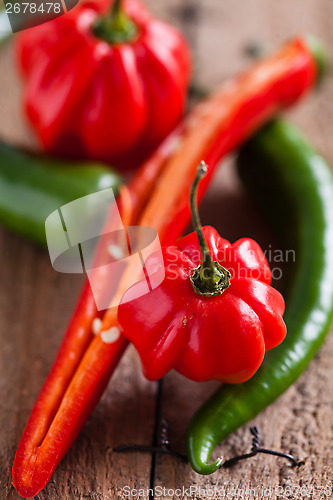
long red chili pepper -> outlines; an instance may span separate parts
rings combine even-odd
[[[211,166],[198,195],[202,195],[220,158],[234,148],[251,133],[280,110],[297,102],[315,82],[318,72],[316,57],[305,40],[295,39],[284,47],[275,56],[258,63],[244,74],[228,82],[213,96],[194,110],[188,119],[178,147],[165,163],[165,156],[155,171],[159,177],[150,199],[146,204],[148,190],[142,189],[140,176],[151,178],[149,164],[145,166],[132,185],[138,189],[133,197],[141,208],[134,213],[142,213],[140,218],[133,218],[136,224],[153,227],[158,231],[162,246],[174,242],[181,234],[189,220],[188,195],[199,161],[204,160]],[[103,334],[113,327],[118,328],[115,308],[108,309],[103,316],[100,333],[94,337],[91,331],[92,320],[98,315],[89,289],[86,285],[54,365],[36,402],[17,451],[13,468],[13,484],[22,496],[33,497],[46,485],[59,462],[70,447],[99,399],[128,342],[120,333],[117,341],[106,343]],[[120,298],[128,285],[125,275],[118,293]]]

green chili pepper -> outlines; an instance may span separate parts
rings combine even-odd
[[[295,129],[287,123],[276,121],[264,128],[241,149],[238,159],[238,166],[241,177],[277,233],[286,248],[295,250],[295,261],[287,264],[285,288],[286,310],[284,318],[287,325],[287,337],[281,345],[268,353],[262,366],[252,379],[243,384],[223,386],[204,404],[194,416],[188,429],[187,442],[188,457],[194,470],[201,474],[214,473],[221,464],[221,459],[209,464],[209,459],[215,446],[233,431],[254,417],[288,388],[305,369],[322,344],[329,329],[333,313],[333,180],[331,171],[323,159],[312,149]]]
[[[63,205],[83,196],[108,188],[113,188],[116,195],[122,178],[113,171],[100,163],[82,162],[62,162],[26,153],[0,142],[0,223],[23,236],[42,245],[46,245],[45,228],[45,221],[49,214]]]

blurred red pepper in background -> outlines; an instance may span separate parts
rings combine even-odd
[[[65,15],[44,25],[24,31],[18,35],[17,44],[18,61],[26,78],[24,105],[26,113],[46,151],[60,156],[107,161],[120,168],[139,166],[143,160],[177,124],[183,113],[190,72],[190,53],[185,40],[175,28],[152,17],[137,0],[125,0],[123,9],[120,0],[100,0],[82,3]]]

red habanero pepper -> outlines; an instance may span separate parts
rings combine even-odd
[[[202,158],[210,165],[208,173],[200,185],[199,198],[203,193],[221,157],[241,143],[244,139],[279,111],[295,103],[315,84],[318,73],[317,52],[305,40],[298,38],[289,43],[273,56],[259,62],[242,75],[230,81],[212,97],[191,112],[178,137],[179,145],[166,150],[161,146],[154,166],[155,154],[133,181],[138,193],[133,198],[135,218],[133,224],[152,227],[157,229],[162,246],[172,244],[179,237],[189,221],[188,194],[196,172],[196,167]],[[57,466],[76,438],[95,406],[128,342],[122,334],[115,343],[104,343],[102,333],[119,324],[112,309],[106,310],[102,318],[102,325],[98,335],[92,335],[92,324],[97,311],[87,284],[52,369],[35,404],[18,448],[13,467],[13,484],[22,496],[33,497],[47,484]],[[150,164],[158,179],[147,202],[145,182],[152,186],[154,182],[150,175]],[[113,276],[105,276],[100,278],[109,281]],[[119,292],[123,295],[127,288]]]
[[[56,155],[84,158],[107,161],[118,167],[137,167],[172,130],[181,118],[185,103],[190,71],[190,53],[185,39],[175,28],[151,16],[138,0],[125,0],[123,9],[119,0],[100,0],[80,3],[75,9],[43,26],[39,26],[22,32],[18,36],[17,50],[19,63],[26,79],[24,94],[24,104],[27,115],[46,151]]]
[[[285,337],[286,329],[282,316],[284,309],[284,301],[280,293],[270,286],[272,278],[268,263],[259,245],[251,239],[243,238],[232,244],[220,237],[214,228],[207,226],[202,228],[195,202],[198,184],[207,171],[207,167],[203,161],[198,168],[198,172],[193,184],[190,197],[191,202],[192,224],[196,231],[182,238],[175,246],[164,249],[164,263],[151,255],[151,263],[147,265],[151,271],[151,279],[164,265],[165,279],[158,287],[143,295],[137,293],[137,288],[141,288],[142,282],[135,283],[125,294],[126,301],[118,307],[118,321],[123,333],[134,345],[140,354],[145,376],[151,380],[160,379],[173,368],[194,381],[205,381],[214,379],[229,383],[241,383],[252,377],[262,363],[265,351],[279,345]]]

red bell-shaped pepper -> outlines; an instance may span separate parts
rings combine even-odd
[[[153,264],[147,264],[151,272],[159,273],[162,265],[165,269],[165,279],[158,287],[144,295],[136,292],[142,285],[141,281],[132,286],[124,295],[125,302],[119,306],[118,319],[124,334],[136,347],[140,355],[146,377],[152,380],[158,379],[174,368],[185,376],[196,381],[218,380],[229,383],[238,383],[246,381],[257,371],[263,360],[265,352],[281,343],[286,333],[286,327],[282,317],[284,310],[284,301],[280,293],[270,286],[272,278],[268,263],[259,245],[251,239],[243,238],[232,244],[220,237],[214,228],[201,226],[195,202],[197,186],[200,179],[206,172],[206,165],[201,163],[191,192],[192,222],[197,231],[180,240],[177,245],[164,250],[164,263],[152,256]]]
[[[152,17],[137,0],[126,0],[122,8],[119,0],[114,1],[110,12],[110,0],[101,0],[93,2],[84,2],[65,15],[42,26],[24,31],[18,36],[18,59],[26,79],[24,95],[25,110],[45,150],[53,154],[107,161],[117,166],[139,166],[142,161],[175,126],[181,118],[185,102],[190,70],[190,56],[188,46],[182,35],[173,27]]]

